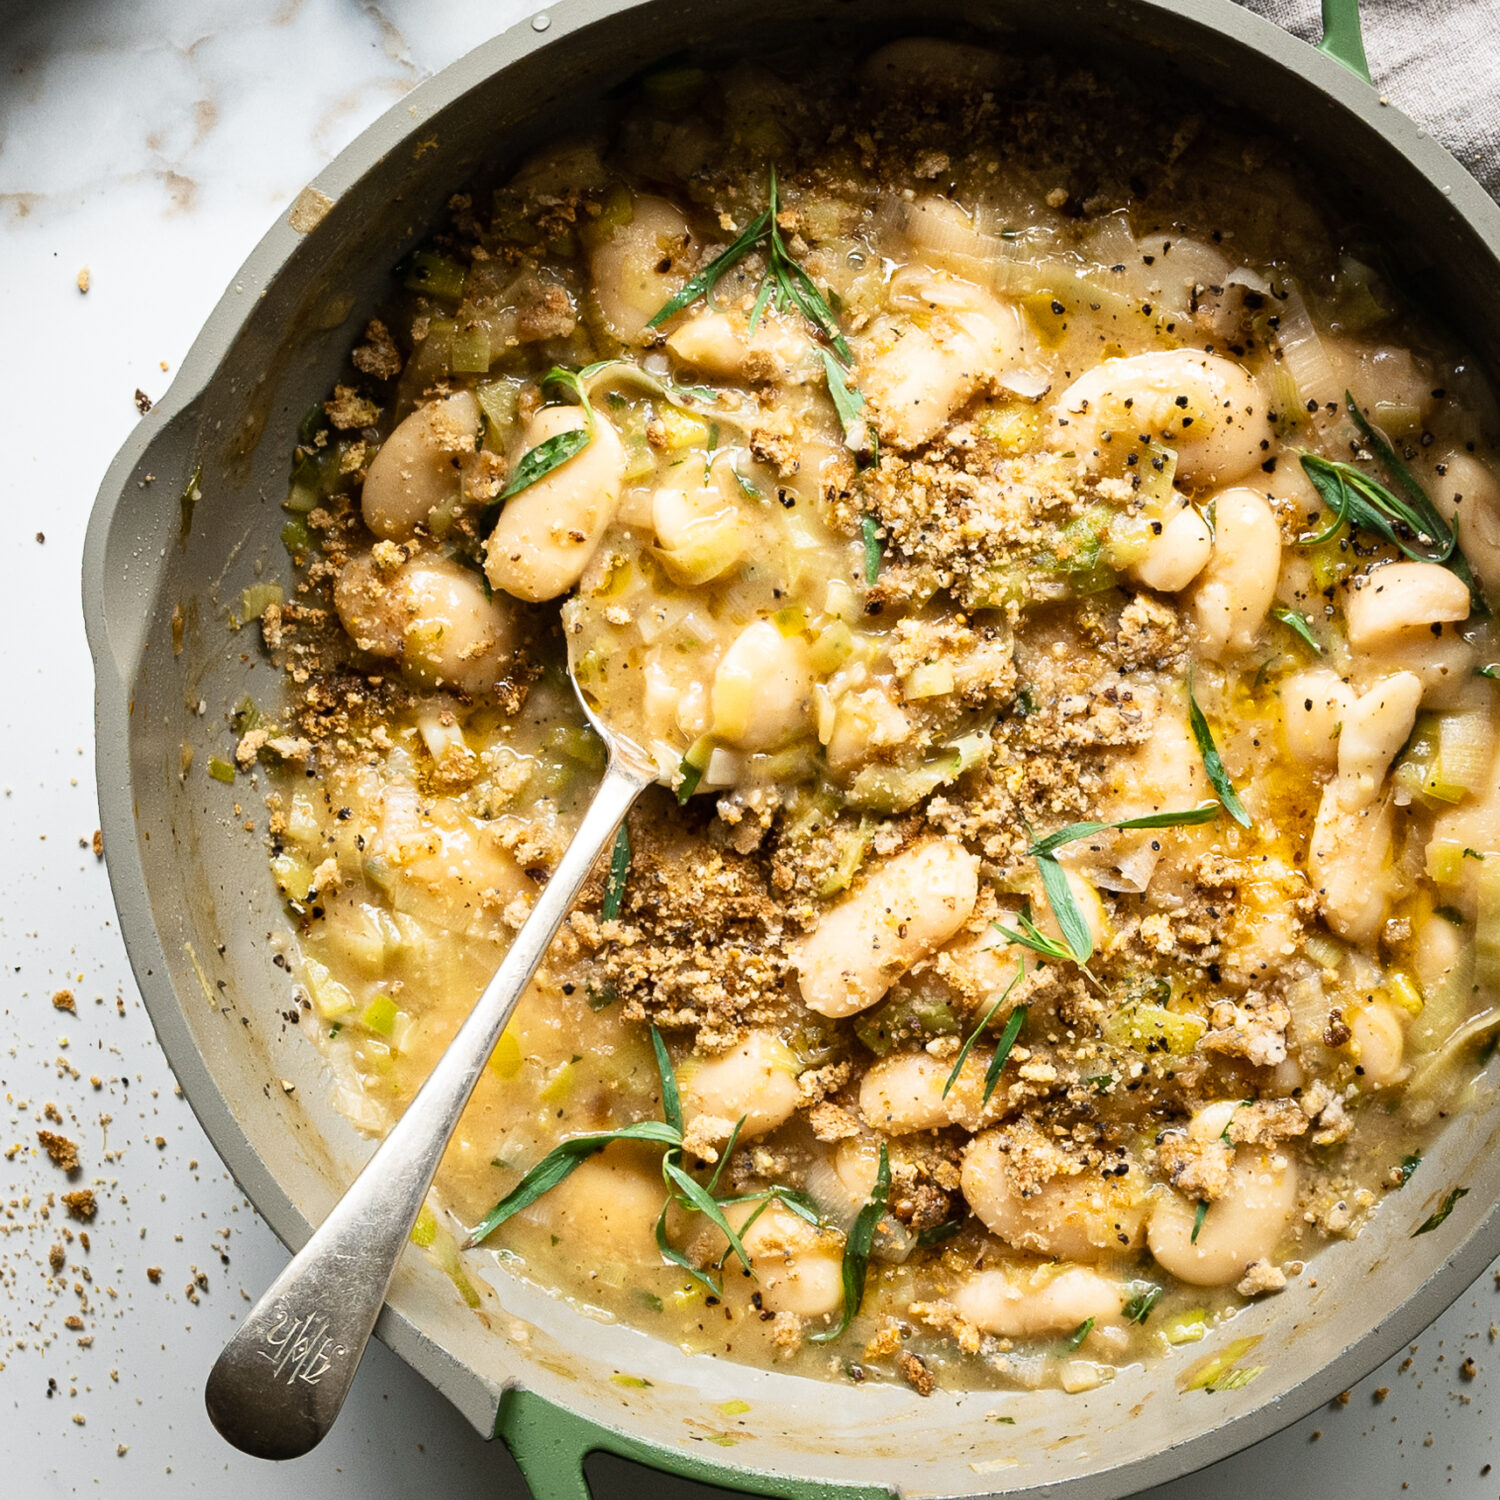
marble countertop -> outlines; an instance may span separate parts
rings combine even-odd
[[[372,1349],[340,1426],[317,1453],[277,1472],[227,1449],[203,1415],[201,1383],[224,1337],[286,1258],[208,1146],[156,1046],[118,938],[104,867],[94,854],[91,673],[78,604],[79,553],[93,494],[110,458],[137,419],[137,400],[158,397],[217,298],[259,235],[342,146],[416,83],[533,8],[526,0],[210,0],[56,1],[0,10],[0,305],[12,355],[0,367],[4,553],[19,564],[0,600],[7,649],[0,661],[0,937],[7,960],[0,986],[0,1147],[5,1154],[0,1280],[0,1388],[7,1493],[129,1499],[186,1495],[523,1493],[514,1465],[383,1348]],[[1224,1487],[1246,1500],[1303,1495],[1495,1495],[1500,1270],[1487,1274],[1421,1340],[1334,1405],[1214,1471],[1154,1492],[1155,1500],[1186,1500]],[[602,1458],[590,1462],[595,1495],[682,1500],[710,1493]],[[79,1143],[82,1170],[69,1182],[36,1144],[47,1127]],[[66,1216],[58,1195],[82,1186],[95,1192],[99,1212],[87,1226]]]

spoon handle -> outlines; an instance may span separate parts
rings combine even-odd
[[[329,1431],[342,1407],[399,1261],[449,1139],[506,1024],[585,880],[634,801],[656,775],[656,767],[631,765],[627,757],[614,756],[574,838],[494,976],[420,1090],[332,1211],[248,1315],[211,1370],[204,1393],[209,1416],[217,1429],[234,1446],[257,1457],[286,1460],[310,1451]]]

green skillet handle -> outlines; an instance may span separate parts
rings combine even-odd
[[[1322,0],[1324,35],[1318,49],[1337,61],[1367,83],[1373,82],[1366,57],[1362,37],[1358,4],[1358,0]]]
[[[893,1500],[892,1493],[883,1487],[826,1484],[793,1479],[714,1462],[687,1452],[675,1451],[609,1431],[530,1392],[513,1388],[502,1396],[495,1429],[516,1459],[536,1500],[592,1500],[583,1472],[584,1459],[592,1452],[607,1451],[641,1464],[738,1493],[795,1500]]]

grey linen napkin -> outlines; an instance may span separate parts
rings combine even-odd
[[[1379,92],[1444,144],[1495,197],[1500,200],[1500,0],[1361,0],[1362,29],[1370,68]],[[1321,40],[1322,26],[1319,0],[1239,0],[1246,7],[1312,43]]]

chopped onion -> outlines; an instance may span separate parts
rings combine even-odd
[[[1321,976],[1311,975],[1295,981],[1287,987],[1285,995],[1292,1017],[1292,1028],[1297,1047],[1305,1063],[1318,1057],[1326,1046],[1323,1036],[1328,1024],[1329,1004]]]
[[[1056,239],[1051,230],[1032,228],[1004,233],[1000,236],[1000,247],[990,268],[991,286],[998,294],[1011,295],[1034,290],[1047,280],[1043,270],[1049,261],[1045,253]]]
[[[1468,1020],[1451,1033],[1442,1046],[1427,1059],[1408,1084],[1408,1094],[1420,1096],[1441,1092],[1439,1084],[1446,1084],[1449,1075],[1460,1059],[1464,1049],[1483,1036],[1500,1027],[1500,1005],[1491,1005]]]
[[[1475,923],[1475,958],[1474,977],[1476,985],[1489,994],[1500,992],[1500,855],[1494,855],[1480,864],[1477,879],[1477,909]]]
[[[1160,840],[1148,833],[1112,862],[1091,875],[1094,884],[1106,890],[1125,893],[1141,893],[1147,889],[1161,856]]]
[[[1478,791],[1487,782],[1492,753],[1489,713],[1481,711],[1472,713],[1452,713],[1440,715],[1438,722],[1438,754],[1430,775],[1429,792],[1445,801],[1457,801],[1465,793]]]
[[[924,266],[909,265],[897,270],[891,278],[888,288],[887,301],[891,307],[906,310],[919,311],[939,308],[970,311],[974,303],[974,284],[955,277],[936,275]]]
[[[1423,1010],[1413,1021],[1407,1032],[1407,1050],[1414,1054],[1430,1053],[1444,1045],[1462,1022],[1476,989],[1476,946],[1465,941],[1456,961],[1439,982],[1427,989]]]
[[[700,787],[705,790],[732,787],[745,777],[745,758],[742,754],[719,747],[714,747],[700,782]]]
[[[1228,260],[1217,248],[1198,240],[1168,234],[1142,237],[1138,246],[1138,255],[1142,263],[1149,257],[1152,263],[1145,267],[1145,291],[1186,314],[1191,313],[1194,294],[1200,288],[1223,287],[1231,268]]]
[[[1276,336],[1283,363],[1295,383],[1301,400],[1315,400],[1321,407],[1338,403],[1342,388],[1296,283],[1287,281],[1285,298],[1279,303],[1279,323]]]
[[[871,1249],[871,1259],[891,1264],[902,1264],[907,1260],[916,1246],[916,1235],[908,1228],[888,1212],[878,1221]]]
[[[1338,940],[1320,933],[1312,933],[1304,942],[1304,953],[1327,972],[1334,973],[1341,967],[1348,950]]]
[[[1045,369],[1038,365],[1007,370],[996,377],[997,383],[1001,388],[1028,400],[1038,400],[1045,396],[1051,388],[1051,379]]]
[[[449,703],[437,700],[428,705],[417,721],[420,734],[433,760],[440,763],[448,752],[455,749],[461,753],[467,749],[462,730]]]
[[[1129,276],[1140,267],[1140,250],[1123,213],[1114,213],[1101,218],[1087,242],[1086,250],[1090,259],[1098,267],[1115,276]],[[1115,266],[1124,267],[1123,272],[1113,272]]]
[[[1226,287],[1233,285],[1244,287],[1253,292],[1266,296],[1271,295],[1271,286],[1265,277],[1246,266],[1239,266],[1227,274],[1223,283]]]
[[[955,680],[951,663],[943,661],[919,664],[902,681],[903,696],[909,701],[946,695],[953,691]]]
[[[851,1228],[863,1204],[852,1196],[829,1158],[824,1156],[813,1156],[806,1169],[806,1190],[815,1203],[826,1222],[845,1233]]]
[[[927,258],[939,262],[956,261],[967,267],[991,261],[1001,254],[1004,243],[998,236],[986,235],[977,229],[969,213],[961,205],[933,194],[904,205],[903,228],[910,244],[925,253]]]

